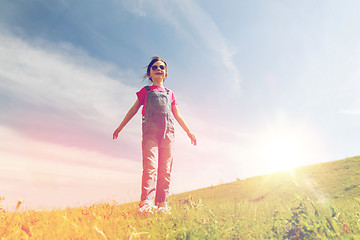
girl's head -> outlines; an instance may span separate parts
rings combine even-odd
[[[159,57],[155,56],[154,56],[146,68],[147,68],[147,71],[144,77],[145,78],[149,78],[150,81],[153,82],[151,75],[156,73],[156,71],[163,73],[164,81],[167,76],[167,65],[165,61]]]

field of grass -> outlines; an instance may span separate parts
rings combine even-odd
[[[308,166],[296,169],[292,172],[286,171],[247,179],[171,196],[170,201],[172,215],[157,214],[139,214],[137,203],[132,203],[120,205],[115,202],[111,203],[101,203],[79,208],[71,208],[64,210],[42,211],[17,211],[0,213],[0,239],[360,239],[360,156],[337,161]]]

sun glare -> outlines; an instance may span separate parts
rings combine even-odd
[[[282,170],[289,170],[294,168],[300,165],[303,158],[303,153],[300,140],[299,140],[289,136],[273,136],[268,138],[264,145],[262,152],[263,161],[266,161],[266,164],[264,164],[267,168],[267,172],[272,172]]]

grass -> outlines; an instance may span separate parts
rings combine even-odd
[[[7,239],[360,239],[360,156],[347,159],[298,168],[291,172],[285,171],[219,185],[171,196],[170,203],[172,210],[172,215],[164,215],[159,213],[144,215],[137,212],[138,208],[137,203],[132,203],[120,205],[115,202],[109,203],[100,203],[79,208],[69,208],[64,210],[42,211],[26,210],[0,213],[1,222],[0,227],[0,239]]]

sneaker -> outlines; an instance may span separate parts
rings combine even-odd
[[[147,213],[154,214],[153,210],[153,206],[149,205],[150,204],[146,204],[141,207],[140,208],[138,211],[140,213]]]
[[[170,216],[171,212],[171,207],[159,207],[158,210],[159,213],[165,214],[169,214]]]
[[[167,203],[166,202],[162,202],[157,204],[158,210],[157,208],[158,212],[165,214],[171,214],[170,210],[172,209],[167,205]]]

